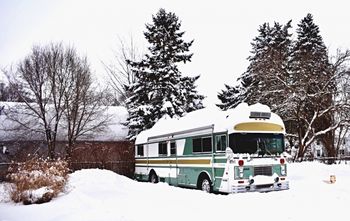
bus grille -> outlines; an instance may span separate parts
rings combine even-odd
[[[264,189],[273,187],[273,184],[265,184],[261,185],[256,185],[256,189]]]
[[[254,176],[259,175],[272,176],[272,167],[270,166],[260,166],[258,167],[254,167]]]

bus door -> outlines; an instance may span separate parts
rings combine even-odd
[[[176,150],[177,150],[176,146],[176,142],[175,141],[171,141],[170,144],[170,163],[169,165],[170,169],[169,174],[170,180],[170,184],[173,185],[177,186],[178,184],[177,176],[178,172],[178,163],[177,154]]]

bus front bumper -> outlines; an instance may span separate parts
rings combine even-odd
[[[261,184],[243,185],[233,185],[231,189],[231,193],[235,193],[252,192],[266,192],[275,191],[288,190],[289,188],[289,182],[287,181],[278,183]]]

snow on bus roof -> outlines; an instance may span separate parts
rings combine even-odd
[[[163,117],[151,128],[147,130],[141,132],[136,138],[135,144],[147,143],[150,137],[153,137],[166,134],[189,130],[195,128],[199,128],[213,125],[213,132],[223,132],[232,129],[235,124],[243,120],[250,121],[249,116],[251,111],[258,112],[272,112],[268,106],[258,103],[250,106],[246,103],[240,103],[236,108],[225,111],[220,110],[217,106],[212,106],[188,113],[182,117],[176,117],[172,118],[167,115]],[[271,120],[279,124],[283,124],[282,120],[275,114],[271,113]]]

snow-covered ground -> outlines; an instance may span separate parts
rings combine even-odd
[[[246,220],[348,220],[350,205],[350,164],[334,165],[330,166],[318,163],[296,163],[289,165],[290,190],[278,192],[260,193],[248,193],[229,195],[209,194],[196,190],[173,187],[163,183],[155,184],[137,182],[116,174],[110,171],[94,169],[78,171],[70,175],[68,191],[47,204],[25,206],[9,202],[5,202],[7,198],[4,184],[0,184],[0,221],[56,220],[73,221],[106,220],[110,221],[129,220],[175,220]],[[336,175],[336,183],[332,184],[328,183],[330,175]]]

